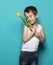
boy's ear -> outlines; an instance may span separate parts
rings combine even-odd
[[[38,14],[36,14],[36,18],[38,18]]]

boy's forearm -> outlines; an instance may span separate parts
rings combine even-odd
[[[40,41],[43,42],[45,41],[45,37],[41,35],[39,38]]]
[[[34,33],[35,32],[31,32],[30,35],[28,35],[23,38],[24,42],[27,42],[28,41],[33,37]]]

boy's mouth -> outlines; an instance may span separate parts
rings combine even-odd
[[[29,20],[30,23],[33,23],[32,19],[31,21]]]

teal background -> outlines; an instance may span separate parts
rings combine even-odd
[[[20,12],[22,16],[24,16],[23,13],[25,7],[31,5],[32,7],[32,5],[37,7],[39,14],[39,22],[42,26],[43,25],[45,33],[46,38],[46,42],[45,42],[43,47],[41,46],[39,46],[43,48],[40,49],[39,58],[39,65],[53,65],[53,28],[52,30],[53,26],[53,0],[0,0],[0,65],[19,65],[19,56],[21,49],[23,41],[22,39],[23,29],[24,24],[23,23],[21,19],[16,16],[16,13],[19,12]]]

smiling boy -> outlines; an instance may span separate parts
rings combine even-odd
[[[39,42],[42,42],[42,44],[45,40],[44,29],[42,25],[38,24],[37,20],[38,18],[38,12],[36,8],[37,7],[31,6],[29,6],[25,8],[24,13],[25,16],[28,21],[30,21],[31,25],[32,23],[33,29],[32,27],[30,31],[30,27],[24,26],[23,37],[23,43],[20,56],[19,60],[20,64],[21,65],[38,65],[38,50]],[[32,30],[32,31],[31,32],[31,30]]]

